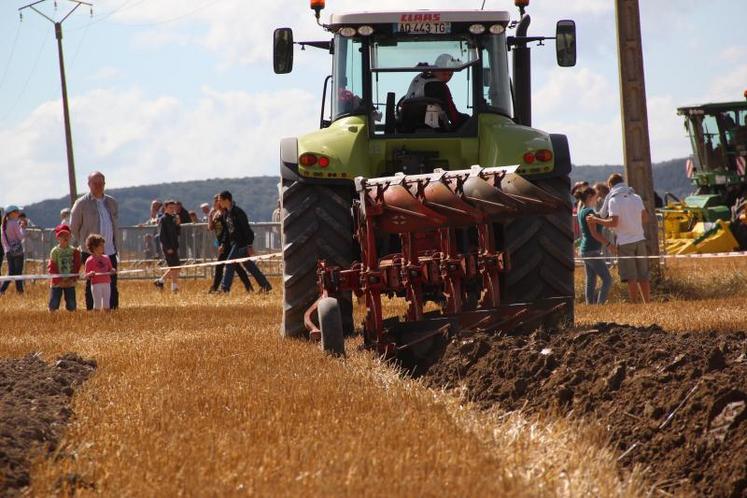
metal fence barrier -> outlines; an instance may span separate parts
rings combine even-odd
[[[124,274],[120,278],[154,278],[162,273],[161,269],[165,264],[158,237],[158,227],[154,225],[119,227],[116,235],[118,255],[121,269],[141,269],[146,271],[138,273]],[[181,224],[179,255],[183,264],[199,263],[217,260],[217,242],[213,232],[209,231],[205,222],[195,224]],[[53,229],[28,228],[24,248],[26,261],[30,267],[44,269],[51,250],[57,243]],[[280,236],[280,223],[274,222],[249,223],[255,235],[253,247],[257,255],[276,253],[281,251]],[[180,277],[189,278],[209,278],[213,273],[213,266],[183,269]],[[282,274],[279,261],[258,261],[259,268],[268,276]]]

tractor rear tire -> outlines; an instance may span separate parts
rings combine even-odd
[[[321,349],[325,352],[337,356],[345,356],[345,351],[344,338],[342,322],[342,317],[337,299],[329,297],[320,299],[317,307],[318,313],[319,326],[321,333]]]
[[[320,295],[317,279],[317,261],[321,259],[334,266],[349,267],[352,263],[353,251],[352,186],[339,186],[311,184],[282,179],[281,190],[283,279],[283,319],[281,329],[281,336],[296,338],[305,337],[304,313],[313,305]],[[353,334],[352,297],[350,291],[338,296],[344,334]]]
[[[548,215],[517,218],[504,226],[504,246],[510,257],[510,270],[504,279],[504,300],[509,303],[535,302],[544,298],[564,297],[567,304],[564,312],[553,318],[554,323],[545,323],[549,326],[557,326],[562,322],[573,323],[575,294],[574,289],[574,257],[572,213],[573,206],[570,194],[570,177],[564,176],[533,181],[535,185],[564,200],[564,206],[555,213]]]

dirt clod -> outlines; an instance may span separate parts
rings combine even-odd
[[[722,370],[726,365],[724,355],[720,347],[716,347],[712,349],[712,350],[708,358],[707,367],[707,371]]]
[[[30,484],[29,469],[31,459],[40,453],[51,453],[56,449],[64,428],[72,413],[69,405],[75,389],[92,374],[96,366],[95,361],[83,359],[73,353],[67,353],[50,365],[43,361],[39,354],[31,354],[19,359],[13,358],[0,359],[0,438],[0,496],[15,496]]]
[[[618,390],[622,383],[625,378],[626,371],[625,364],[623,363],[616,366],[610,375],[607,379],[607,387],[611,390]]]
[[[693,333],[669,333],[656,326],[638,328],[601,323],[590,329],[509,334],[497,336],[488,333],[463,331],[446,347],[442,358],[425,373],[425,381],[437,387],[457,387],[468,390],[468,397],[486,408],[498,406],[506,410],[524,409],[529,412],[558,412],[578,417],[609,432],[609,439],[620,452],[620,464],[628,468],[638,465],[649,470],[652,482],[658,482],[663,491],[678,494],[690,492],[699,495],[747,498],[747,362],[742,359],[746,347],[744,332],[699,334]],[[481,344],[479,357],[465,358],[461,345],[465,340]]]

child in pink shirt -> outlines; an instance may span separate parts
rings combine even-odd
[[[85,270],[86,278],[91,280],[91,287],[93,298],[93,310],[110,310],[111,283],[111,276],[116,270],[113,266],[109,257],[104,254],[105,244],[105,240],[103,236],[98,234],[90,234],[86,240],[86,247],[91,254],[85,263]]]

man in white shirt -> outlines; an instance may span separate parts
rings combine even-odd
[[[631,302],[638,302],[639,295],[644,303],[650,301],[650,287],[646,243],[644,229],[648,216],[641,197],[625,184],[621,175],[614,174],[609,177],[608,182],[610,192],[605,200],[602,216],[606,210],[610,217],[602,218],[591,215],[587,217],[589,223],[602,225],[615,231],[618,254],[621,258],[618,263],[619,274],[622,281],[627,283]]]
[[[118,204],[114,198],[104,193],[105,187],[105,177],[100,171],[94,171],[88,175],[89,192],[77,199],[72,208],[70,218],[70,226],[74,244],[85,247],[86,238],[92,234],[99,234],[103,236],[105,241],[105,253],[110,259],[115,270],[118,266],[116,240],[118,216]],[[110,309],[116,309],[118,305],[117,277],[115,272],[111,277]],[[86,300],[86,308],[89,310],[93,308],[93,297],[91,291],[90,278],[86,284],[85,296]],[[86,260],[90,254],[82,252],[82,261]]]

